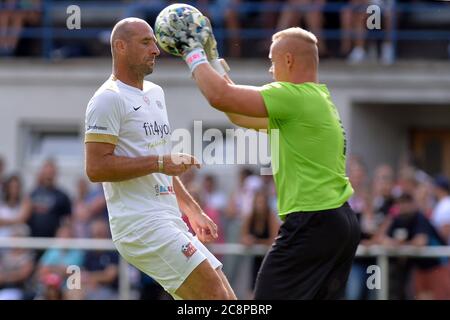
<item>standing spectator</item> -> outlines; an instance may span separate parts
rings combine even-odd
[[[28,223],[31,229],[31,235],[34,237],[54,237],[60,223],[60,220],[71,213],[71,203],[68,196],[56,186],[57,169],[55,163],[51,160],[47,160],[42,167],[38,177],[37,186],[31,193],[23,211],[22,219]]]
[[[431,220],[433,211],[435,204],[435,198],[433,192],[433,183],[432,179],[426,179],[428,180],[423,182],[419,183],[415,191],[414,197],[421,212],[423,212],[427,219]]]
[[[3,184],[3,202],[0,202],[0,236],[10,236],[14,224],[19,223],[21,203],[22,197],[22,186],[21,181],[18,175],[13,175],[8,177]]]
[[[118,279],[118,266],[119,258],[117,252],[113,251],[107,251],[99,250],[93,251],[91,250],[86,253],[84,261],[84,268],[83,272],[85,291],[85,298],[89,300],[108,300],[117,299]],[[93,239],[110,239],[109,227],[107,223],[104,219],[98,218],[91,223],[91,234]]]
[[[394,173],[391,165],[384,164],[377,167],[374,174],[372,188],[372,199],[373,203],[374,211],[377,216],[376,220],[377,219],[380,223],[387,216],[391,208],[394,203],[394,199],[392,193],[394,185]]]
[[[438,176],[434,181],[434,185],[433,192],[438,201],[432,213],[432,221],[435,226],[438,230],[445,241],[446,245],[450,245],[450,187],[449,180],[444,176]]]
[[[429,297],[433,299],[444,299],[448,298],[450,278],[447,268],[447,259],[435,258],[415,258],[401,257],[391,259],[390,268],[389,285],[389,299],[400,300],[408,299],[412,297],[412,293],[407,290],[409,282],[412,278],[414,267],[416,270],[414,278],[415,293],[418,298]],[[413,197],[411,194],[402,194],[396,200],[397,212],[399,213],[393,219],[386,236],[381,240],[381,244],[391,246],[409,245],[418,247],[440,245],[444,245],[444,241],[433,226],[418,209]]]
[[[252,212],[247,216],[245,218],[241,231],[241,242],[248,247],[257,244],[261,244],[269,246],[272,244],[278,232],[279,226],[279,220],[271,210],[269,203],[269,198],[267,192],[261,191],[257,191],[254,197],[254,203]],[[251,290],[253,291],[255,284],[257,275],[261,266],[264,256],[254,256],[252,263]]]
[[[398,174],[397,183],[393,190],[394,197],[398,197],[405,193],[413,195],[416,191],[418,184],[417,174],[415,168],[409,165],[405,165],[400,168]]]

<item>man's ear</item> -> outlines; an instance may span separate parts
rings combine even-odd
[[[293,64],[293,57],[291,53],[289,52],[287,52],[284,57],[285,63],[288,68],[291,68]]]
[[[126,42],[120,39],[118,39],[114,41],[114,46],[116,50],[116,52],[121,53],[119,54],[123,54],[125,50],[126,44],[124,43]]]

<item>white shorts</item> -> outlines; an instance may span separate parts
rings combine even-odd
[[[214,269],[222,267],[222,263],[195,237],[190,233],[187,226],[183,220],[169,220],[164,224],[154,229],[148,226],[144,226],[131,232],[127,235],[113,242],[123,258],[131,264],[155,280],[169,293],[177,299],[175,292],[181,285],[195,268],[202,262],[207,259]]]

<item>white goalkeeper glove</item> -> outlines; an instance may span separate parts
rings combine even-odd
[[[209,62],[214,69],[222,76],[226,74],[230,69],[224,59],[219,59],[219,55],[217,49],[217,43],[213,34],[211,24],[207,16],[202,16],[206,21],[205,25],[201,27],[196,22],[189,18],[185,19],[181,19],[174,14],[168,17],[165,27],[165,35],[160,39],[167,47],[171,48],[170,53],[174,55],[181,55],[187,64],[192,73],[198,65]]]
[[[211,24],[209,19],[205,16],[207,23],[205,27],[209,28],[210,32],[206,42],[204,45],[204,50],[206,54],[208,60],[211,66],[222,76],[226,75],[230,70],[229,66],[224,59],[219,58],[219,54],[217,48],[217,42],[215,38],[213,33]]]
[[[203,47],[210,35],[211,29],[207,27],[200,27],[195,22],[190,19],[180,19],[174,15],[173,18],[169,16],[169,24],[167,27],[167,32],[170,36],[171,39],[167,39],[182,55],[189,68],[192,73],[197,66],[204,63],[208,63],[206,55],[203,49]]]

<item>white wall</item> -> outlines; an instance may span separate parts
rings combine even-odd
[[[347,132],[349,153],[355,152],[363,155],[371,168],[381,161],[395,162],[399,150],[405,147],[406,129],[412,125],[433,126],[438,125],[450,127],[450,68],[448,64],[433,65],[417,63],[386,68],[377,66],[350,67],[340,63],[331,63],[321,65],[320,80],[328,85]],[[15,61],[0,61],[0,154],[6,158],[8,171],[20,169],[29,188],[32,184],[37,164],[30,158],[21,163],[23,139],[23,123],[59,124],[63,126],[83,126],[85,108],[88,100],[110,73],[109,60],[72,60],[56,63],[47,63],[40,61]],[[192,128],[194,120],[202,120],[209,125],[224,127],[233,127],[221,113],[209,107],[195,85],[182,61],[171,59],[159,59],[154,73],[148,79],[161,85],[165,90],[169,116],[173,128]],[[267,61],[250,60],[246,61],[228,61],[232,69],[231,76],[237,83],[260,85],[271,81]],[[73,191],[74,181],[83,171],[82,154],[76,163],[61,163],[61,182],[66,189]],[[220,186],[229,191],[235,186],[236,166],[206,167],[201,172],[213,171],[219,175]],[[391,105],[396,103],[422,105],[414,107],[405,106],[394,110]],[[447,105],[439,108],[428,108],[433,102]]]

